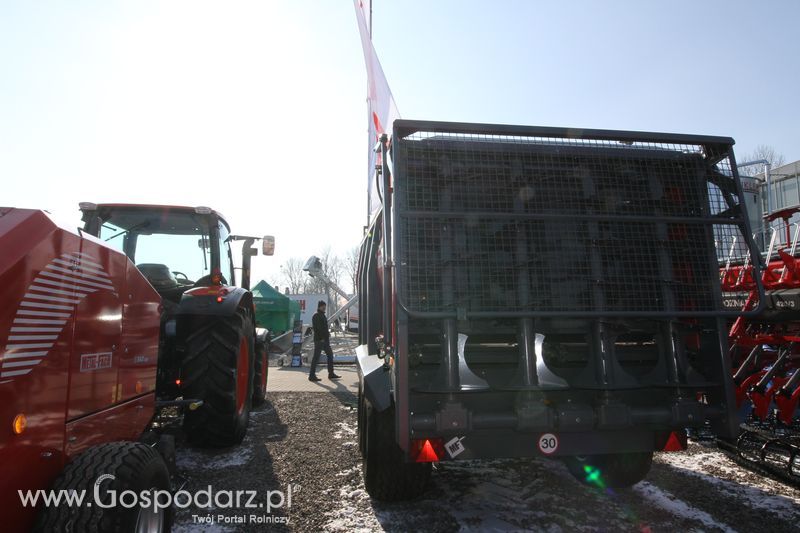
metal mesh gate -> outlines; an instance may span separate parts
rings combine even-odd
[[[651,142],[637,134],[580,135],[570,131],[530,129],[530,134],[477,131],[450,131],[405,123],[396,127],[393,139],[395,240],[398,292],[401,302],[412,314],[477,316],[494,314],[657,315],[715,314],[722,312],[718,264],[721,255],[747,257],[750,253],[746,216],[740,207],[739,185],[731,170],[730,140],[700,137],[695,143],[681,135],[680,142]]]

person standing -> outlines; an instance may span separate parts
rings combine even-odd
[[[322,300],[318,302],[318,309],[312,318],[312,325],[314,337],[314,350],[309,373],[308,379],[315,382],[321,380],[316,375],[316,368],[320,358],[322,350],[326,352],[327,360],[328,378],[332,380],[341,378],[334,373],[333,364],[333,353],[330,344],[330,334],[327,319],[325,314],[326,310],[326,303]]]

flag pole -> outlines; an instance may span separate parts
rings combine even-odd
[[[365,234],[368,230],[370,223],[370,205],[371,199],[370,188],[368,185],[367,190],[367,222],[365,228]],[[372,40],[372,30],[373,14],[372,1],[370,1],[369,6],[370,9],[369,14],[369,36],[371,42]],[[371,120],[371,116],[369,102],[368,105],[368,139],[371,143],[372,140],[369,135],[369,124]],[[375,172],[375,169],[370,169],[371,172]],[[369,149],[373,149],[371,145]],[[370,180],[373,178],[370,176]]]

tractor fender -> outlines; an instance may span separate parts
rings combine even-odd
[[[187,291],[183,294],[175,315],[218,316],[233,316],[241,305],[252,312],[252,295],[248,290],[238,287],[211,286],[207,287],[198,287]]]
[[[387,410],[391,405],[391,384],[390,371],[388,367],[384,366],[383,361],[374,355],[369,355],[367,345],[361,345],[356,348],[356,359],[361,389],[366,398],[370,403],[373,409],[379,412]]]

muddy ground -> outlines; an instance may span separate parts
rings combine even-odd
[[[544,460],[503,460],[442,464],[434,471],[429,488],[421,500],[400,504],[383,504],[371,500],[365,492],[356,437],[356,397],[351,393],[283,393],[269,393],[267,404],[253,411],[251,427],[242,446],[228,450],[198,450],[181,444],[178,451],[178,466],[187,481],[186,489],[242,490],[255,491],[254,508],[227,508],[223,497],[222,506],[209,511],[192,507],[177,511],[175,531],[252,531],[265,529],[279,531],[516,531],[796,531],[800,520],[800,491],[752,473],[734,464],[718,449],[693,443],[687,453],[658,454],[648,479],[629,490],[603,490],[579,485],[559,462]],[[283,491],[284,505],[267,513],[265,503],[269,491]],[[272,492],[272,502],[280,503],[280,494]]]

